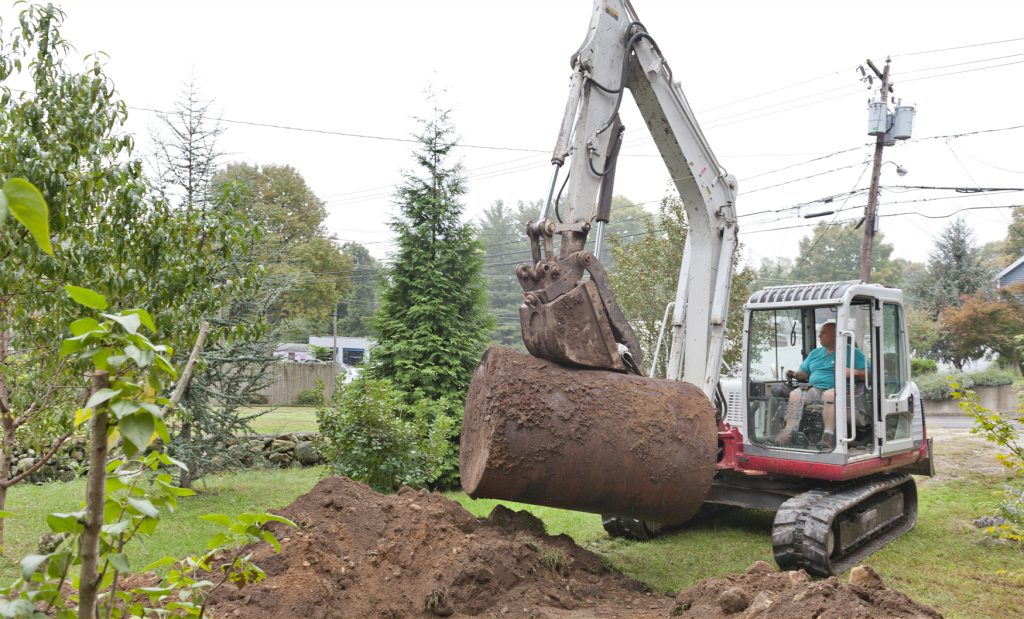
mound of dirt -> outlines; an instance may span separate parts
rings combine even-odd
[[[643,585],[605,567],[600,557],[577,546],[568,536],[547,536],[540,521],[528,513],[497,507],[488,519],[480,521],[443,495],[405,489],[394,495],[383,495],[347,478],[337,477],[324,480],[279,513],[299,524],[299,529],[276,527],[274,531],[283,545],[280,555],[265,545],[256,551],[255,561],[267,573],[267,579],[252,589],[218,591],[210,602],[215,616],[254,619],[447,616],[548,617],[667,617],[674,604],[672,598],[648,592]]]
[[[396,495],[383,495],[345,477],[327,478],[280,513],[298,523],[299,529],[274,525],[283,550],[279,555],[266,545],[256,551],[255,561],[265,570],[268,579],[251,589],[218,591],[210,601],[215,616],[252,619],[465,616],[553,618],[614,617],[644,619],[678,617],[818,617],[941,617],[937,613],[884,586],[874,573],[858,567],[850,585],[839,584],[834,578],[814,583],[804,572],[776,572],[767,563],[755,563],[746,574],[705,581],[672,598],[648,591],[643,585],[605,567],[600,557],[578,546],[568,536],[546,536],[542,523],[531,514],[497,507],[486,520],[479,520],[444,496],[405,488]]]
[[[835,577],[815,582],[803,571],[776,572],[773,567],[763,562],[757,562],[749,568],[745,574],[704,581],[680,593],[672,613],[674,617],[698,617],[703,619],[736,618],[748,619],[804,617],[818,619],[872,619],[877,617],[935,619],[943,616],[930,608],[915,602],[902,593],[885,588],[881,578],[868,566],[859,566],[850,571],[850,584],[842,584]]]

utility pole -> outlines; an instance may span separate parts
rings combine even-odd
[[[865,227],[860,256],[860,278],[862,282],[869,283],[871,268],[879,183],[882,164],[885,138],[885,131],[876,136],[876,141],[869,194],[864,223]],[[883,71],[879,71],[871,60],[867,60],[867,64],[881,81],[881,101],[884,108],[888,103],[888,96],[892,89],[889,80],[890,61],[887,57]]]

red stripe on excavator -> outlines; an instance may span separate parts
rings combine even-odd
[[[927,446],[925,442],[920,449],[889,457],[877,458],[845,465],[829,464],[741,454],[737,458],[737,469],[745,471],[758,471],[832,481],[844,481],[861,477],[873,473],[913,464],[927,457]]]

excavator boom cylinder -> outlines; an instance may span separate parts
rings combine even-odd
[[[460,464],[463,489],[473,498],[494,498],[671,524],[684,523],[701,507],[715,474],[717,433],[714,409],[703,391],[692,384],[601,370],[572,369],[501,347],[491,347],[484,355],[473,376],[467,396],[462,430]]]

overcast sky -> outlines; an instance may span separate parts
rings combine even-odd
[[[465,147],[457,151],[468,171],[467,219],[494,201],[536,200],[546,195],[550,156],[567,94],[569,58],[584,39],[592,0],[365,1],[121,1],[66,0],[60,3],[68,14],[64,32],[80,54],[100,50],[109,54],[108,74],[132,110],[128,128],[137,134],[140,156],[150,149],[146,133],[155,120],[149,109],[169,109],[192,74],[225,123],[220,145],[228,161],[294,165],[328,206],[328,228],[341,239],[362,242],[381,258],[388,253],[392,189],[412,163],[408,139],[431,109],[424,93],[430,87],[440,90]],[[636,11],[665,54],[721,163],[740,180],[737,208],[745,261],[755,265],[765,258],[795,257],[798,242],[819,219],[803,219],[808,213],[842,209],[826,221],[858,219],[865,203],[864,193],[795,209],[788,207],[868,187],[873,139],[866,136],[868,91],[855,68],[871,57],[880,66],[891,55],[895,96],[918,106],[914,139],[887,149],[885,157],[910,171],[901,178],[892,164],[883,167],[880,230],[898,257],[923,261],[950,214],[961,209],[980,243],[1004,238],[1012,204],[1024,203],[1024,193],[977,194],[897,188],[893,186],[1024,187],[1023,127],[1024,123],[1024,2],[940,1],[774,2],[633,0]],[[668,176],[630,100],[623,107],[626,139],[616,177],[617,192],[653,208],[667,190]],[[3,28],[13,27],[15,10],[9,1],[2,8]],[[934,137],[986,131],[954,138]]]

